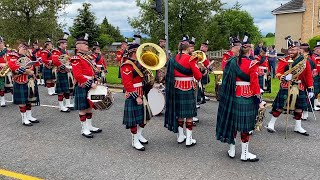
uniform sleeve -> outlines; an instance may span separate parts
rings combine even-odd
[[[252,90],[254,95],[259,95],[260,93],[260,87],[258,77],[258,70],[259,64],[257,63],[249,69],[250,77],[250,86]]]
[[[48,52],[46,51],[42,51],[41,54],[41,58],[43,63],[45,64],[49,64],[50,62],[50,60],[48,60]]]
[[[133,75],[134,67],[133,69],[132,65],[126,64],[121,66],[121,71],[122,83],[126,92],[128,92],[130,96],[131,96],[135,99],[139,96],[135,89],[133,85]]]
[[[283,74],[284,74],[285,70],[285,68],[287,65],[288,64],[285,59],[279,59],[278,68],[277,66],[276,73],[276,77],[278,77],[280,79]]]
[[[195,60],[193,60],[189,62],[191,69],[193,73],[194,78],[198,81],[202,78],[202,74],[198,67],[196,63],[197,63],[197,62],[196,58]]]
[[[107,69],[107,66],[106,61],[104,57],[105,56],[101,56],[101,60],[104,68]]]
[[[121,62],[122,58],[122,52],[121,51],[117,51],[117,53],[116,58],[118,62]]]
[[[53,51],[52,54],[52,63],[53,65],[58,67],[62,65],[62,64],[59,60],[59,55],[60,57],[61,53],[57,51]]]
[[[304,78],[306,85],[307,88],[313,88],[313,82],[312,71],[311,66],[309,61],[307,59],[306,63],[306,67],[304,71],[304,76],[305,76]]]
[[[21,67],[17,62],[17,57],[13,56],[8,56],[8,65],[12,72],[13,72],[17,74],[22,74],[24,73],[26,69]]]
[[[229,58],[227,54],[223,54],[222,63],[222,71],[223,71],[226,65]]]
[[[206,68],[209,66],[210,62],[208,59],[208,57],[203,63]]]
[[[82,68],[81,63],[82,62],[78,59],[76,60],[72,60],[72,70],[75,80],[81,84],[81,85],[87,82],[88,79],[83,76]]]

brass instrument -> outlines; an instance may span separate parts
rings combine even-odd
[[[213,71],[213,72],[215,79],[215,92],[217,101],[221,100],[220,99],[220,93],[219,95],[220,90],[219,92],[222,83],[223,71]]]
[[[166,55],[163,49],[159,46],[155,44],[151,43],[145,43],[141,45],[140,45],[136,52],[138,62],[144,67],[141,71],[144,77],[144,81],[145,85],[152,88],[154,83],[155,79],[151,70],[158,70],[165,66],[166,62]]]
[[[306,67],[306,63],[308,55],[306,55],[308,54],[304,55],[304,59],[297,64],[293,67],[289,68],[290,69],[286,71],[283,75],[283,76],[287,76],[288,74],[292,74],[292,80],[294,81],[298,79],[299,75],[303,72]],[[288,60],[289,64],[294,62],[293,61],[291,58]]]
[[[68,55],[66,54],[62,54],[64,55],[60,55],[58,58],[59,61],[66,66],[68,66],[70,62],[70,59]]]
[[[10,69],[7,63],[1,70],[0,73],[0,77],[5,77],[10,71]]]
[[[192,55],[191,60],[196,57],[198,58],[198,63],[202,63],[207,59],[206,55],[203,51],[199,50],[195,51],[192,53]]]

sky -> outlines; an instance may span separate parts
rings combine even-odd
[[[122,35],[126,37],[131,37],[133,34],[133,30],[130,26],[127,21],[128,17],[137,17],[139,14],[139,9],[136,7],[135,0],[72,0],[72,4],[68,5],[64,11],[59,13],[61,14],[59,21],[62,23],[66,23],[68,27],[72,26],[73,20],[78,14],[77,9],[81,7],[83,2],[91,3],[92,5],[91,9],[95,14],[97,18],[97,23],[101,23],[104,17],[107,17],[108,21],[113,25],[119,27]],[[275,32],[275,16],[271,15],[271,11],[284,4],[290,0],[238,0],[244,10],[248,11],[254,18],[254,21],[264,35],[269,32]],[[224,3],[226,3],[225,7],[231,7],[235,4],[237,0],[220,0]]]

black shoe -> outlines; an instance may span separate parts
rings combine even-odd
[[[307,121],[307,119],[305,119],[301,118],[302,121]]]
[[[74,110],[74,107],[67,107],[68,109],[73,110]]]
[[[189,147],[191,147],[196,145],[196,143],[193,143],[190,145],[186,145],[187,149]]]
[[[178,142],[178,144],[182,144],[186,141],[186,137],[182,142]]]
[[[140,143],[146,145],[144,144],[148,144],[148,141],[144,142],[143,142],[139,140]]]
[[[87,135],[83,133],[82,132],[82,136],[86,137],[87,138],[93,138],[93,135],[91,134]]]
[[[23,123],[24,126],[33,126],[33,124],[31,123],[29,124]]]
[[[206,100],[202,100],[200,104],[205,104],[206,102]]]
[[[264,127],[268,129],[266,130],[270,133],[272,133],[277,132],[275,130],[268,127],[268,126]]]
[[[91,131],[90,129],[90,132],[95,133],[101,133],[102,131],[102,129],[99,129],[95,131]]]
[[[37,120],[31,121],[33,120],[28,120],[32,123],[39,123],[39,121]]]
[[[309,135],[307,132],[302,133],[298,131],[293,131],[295,132],[302,135],[306,136],[310,136]]]
[[[68,110],[64,111],[60,110],[60,112],[68,113],[72,111],[68,108]]]
[[[196,126],[197,125],[196,122],[193,121],[193,126]],[[199,122],[199,121],[198,120],[198,122]]]
[[[134,147],[136,150],[141,151],[145,151],[145,147],[143,147],[140,149],[138,149]]]
[[[231,157],[227,151],[227,154],[229,158],[234,159],[235,157],[234,155],[232,158],[232,155]]]
[[[256,159],[252,159],[242,160],[241,158],[241,161],[246,162],[255,162],[259,161],[259,158],[254,158]]]

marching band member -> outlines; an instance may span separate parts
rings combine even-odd
[[[41,57],[43,64],[43,78],[45,82],[45,86],[47,87],[49,96],[50,95],[56,95],[55,90],[55,85],[54,80],[56,79],[54,69],[53,69],[54,67],[52,63],[52,54],[51,52],[53,48],[52,42],[48,37],[45,43],[44,48],[41,52]]]
[[[270,72],[269,64],[268,59],[268,57],[266,55],[267,50],[266,47],[262,47],[261,46],[259,55],[255,58],[259,63],[258,73],[260,89],[264,92],[269,90],[271,89],[271,85],[269,82],[267,85],[268,79],[268,75]]]
[[[98,42],[96,42],[93,47],[93,54],[94,52],[93,56],[95,57],[95,61],[99,71],[98,76],[99,79],[101,79],[101,83],[105,85],[106,83],[106,78],[105,76],[107,72],[107,65],[103,55],[102,55],[100,47]]]
[[[301,50],[301,54],[306,55],[304,54],[308,54],[308,56],[307,60],[309,61],[312,73],[314,86],[314,92],[318,91],[316,89],[316,88],[318,81],[317,77],[317,73],[316,64],[313,56],[310,50],[309,44],[305,43],[304,43],[300,45]],[[301,120],[307,120],[308,118],[308,112],[313,112],[312,109],[313,108],[315,109],[316,107],[314,105],[314,99],[315,97],[311,98],[313,99],[306,99],[307,103],[307,110],[305,111],[303,111],[302,115]]]
[[[210,83],[209,70],[211,71],[212,69],[212,67],[209,67],[210,61],[208,57],[207,58],[203,63],[204,67],[202,72],[203,74],[202,78],[201,79],[201,83],[202,85],[201,90],[202,104],[206,103],[206,101],[211,100],[206,96],[205,95],[205,89],[206,85]],[[205,53],[209,52],[208,51],[208,48],[209,42],[207,39],[206,42],[202,43],[199,49]]]
[[[301,123],[302,111],[307,111],[307,105],[305,89],[307,89],[309,98],[310,99],[314,96],[313,89],[313,82],[311,68],[309,61],[303,56],[305,55],[300,55],[300,47],[296,46],[294,42],[290,38],[289,43],[289,57],[279,59],[277,71],[277,76],[281,81],[280,85],[280,89],[274,102],[273,102],[271,114],[273,115],[267,127],[268,132],[272,133],[275,132],[274,126],[277,119],[282,112],[284,108],[287,108],[288,88],[289,84],[291,84],[290,89],[297,89],[298,95],[294,105],[292,100],[289,105],[295,107],[294,112],[295,125],[294,132],[307,136],[309,136],[306,130],[302,129]],[[298,69],[302,68],[302,71],[298,70],[292,74],[291,69]],[[294,61],[290,70],[289,60],[291,59]]]
[[[8,50],[5,44],[4,38],[0,36],[0,71],[6,66],[8,61],[7,60],[7,56]],[[5,80],[6,76],[2,77],[0,77],[0,105],[1,107],[5,107],[6,105],[5,96],[4,98],[5,92]]]
[[[26,43],[20,43],[18,50],[19,54],[15,53],[10,53],[9,56],[10,62],[9,60],[8,64],[14,75],[13,78],[14,82],[13,93],[13,103],[19,106],[22,118],[22,124],[26,126],[32,126],[32,123],[40,123],[36,118],[32,117],[31,104],[40,105],[39,97],[38,88],[36,82],[36,80],[33,69],[33,66],[29,66],[25,67],[18,62],[19,58],[27,57],[29,61],[35,61],[37,57],[33,56],[31,57],[27,55],[28,53],[28,47]]]
[[[116,58],[118,62],[119,68],[118,74],[118,78],[122,79],[121,78],[121,65],[123,62],[122,63],[123,59],[123,56],[126,54],[128,46],[128,40],[126,37],[125,40],[121,42],[121,46],[120,50],[117,51],[117,55]],[[123,94],[125,92],[124,88],[123,90]]]
[[[127,57],[121,67],[121,71],[122,81],[125,91],[125,98],[126,96],[124,112],[123,123],[126,127],[126,129],[130,129],[132,136],[132,146],[136,149],[143,152],[146,148],[142,144],[148,144],[148,140],[143,137],[142,133],[146,124],[146,120],[149,118],[144,114],[144,105],[143,98],[144,94],[143,85],[143,77],[141,77],[141,64],[137,61],[136,50],[141,45],[134,43],[129,46],[127,53],[124,57]]]
[[[193,36],[189,42],[189,55],[191,56],[194,51],[195,41],[196,40]],[[201,91],[199,86],[202,84],[198,83],[197,86],[196,102],[197,102],[198,102],[198,94],[200,97],[201,100]],[[193,123],[194,121],[193,125],[196,126],[196,122],[199,122],[199,119],[197,117],[193,117]],[[201,106],[196,103],[196,106],[197,109],[200,108],[200,107]]]
[[[70,101],[70,97],[71,95],[69,87],[70,87],[68,74],[71,70],[72,69],[67,68],[65,63],[69,63],[69,58],[67,50],[66,52],[67,44],[67,37],[68,39],[69,34],[65,32],[64,37],[58,40],[58,48],[51,51],[52,55],[52,65],[58,68],[57,69],[56,86],[55,91],[58,95],[58,100],[60,112],[66,112],[66,113],[70,112],[70,108],[73,108],[74,106]],[[64,56],[66,62],[61,62],[59,59],[60,56]],[[64,100],[65,98],[66,105],[64,105]]]
[[[316,80],[318,81],[313,83],[316,85],[314,85],[315,89],[314,90],[315,94],[314,105],[315,109],[316,109],[320,108],[320,104],[318,100],[318,96],[320,92],[320,41],[318,41],[316,46],[314,47],[314,51],[313,58],[315,62],[317,69],[317,71],[315,73],[317,74],[316,78],[314,78],[315,82]]]
[[[222,72],[224,69],[226,64],[230,58],[234,56],[238,56],[241,46],[241,41],[239,39],[232,37],[229,38],[230,48],[231,46],[230,50],[224,53],[223,52],[222,63]]]
[[[79,116],[82,128],[81,132],[83,136],[89,138],[93,138],[92,133],[99,133],[103,131],[98,128],[92,126],[92,118],[93,110],[88,101],[87,98],[88,91],[92,88],[97,88],[96,79],[96,74],[98,71],[94,62],[93,58],[88,54],[89,50],[88,43],[88,37],[87,33],[85,37],[81,37],[76,40],[76,55],[71,58],[72,66],[72,70],[76,83],[74,90],[74,98],[75,110],[79,110]]]
[[[253,130],[255,126],[256,118],[259,108],[264,108],[265,103],[261,99],[260,89],[258,81],[258,61],[249,58],[251,46],[247,36],[245,36],[239,57],[233,56],[227,62],[224,71],[223,79],[221,87],[221,95],[217,117],[216,134],[216,138],[222,142],[230,144],[230,149],[227,151],[230,158],[235,158],[235,145],[237,132],[239,131],[241,135],[241,148],[242,146],[241,160],[244,161],[254,162],[259,160],[256,155],[250,153],[248,149],[250,136],[249,132]]]
[[[44,81],[42,77],[42,73],[43,67],[42,63],[39,61],[34,65],[35,71],[35,73],[37,80],[38,85],[44,85]],[[37,41],[33,43],[32,54],[37,58],[41,58],[41,50],[38,45],[38,41]]]
[[[192,118],[197,116],[195,92],[196,84],[194,80],[195,78],[198,82],[201,79],[202,75],[197,65],[198,57],[190,56],[189,54],[190,50],[189,41],[185,35],[179,45],[179,53],[175,57],[170,59],[167,66],[166,85],[166,101],[165,122],[164,126],[175,133],[178,133],[177,140],[179,144],[180,144],[186,141],[187,148],[196,144],[196,140],[192,138],[192,134],[193,126]],[[186,119],[186,137],[184,134],[184,119]]]

